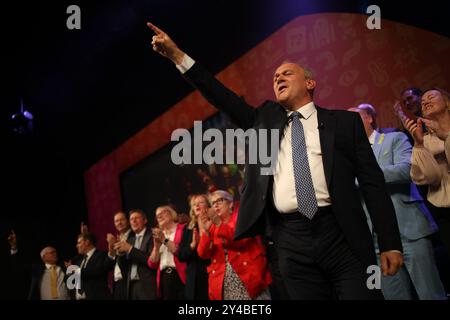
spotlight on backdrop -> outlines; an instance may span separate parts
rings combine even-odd
[[[21,111],[17,113],[12,115],[11,118],[12,129],[13,133],[20,135],[27,135],[32,133],[33,131],[33,116],[29,111],[25,110],[24,109],[23,102],[23,98],[21,98],[20,110]]]

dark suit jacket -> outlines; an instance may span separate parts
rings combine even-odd
[[[147,289],[145,293],[142,293],[149,299],[156,299],[156,270],[150,268],[147,264],[147,262],[153,248],[153,244],[152,233],[150,227],[147,227],[139,249],[133,247],[129,254],[118,257],[118,262],[123,275],[126,275],[127,287],[127,297],[130,298],[130,284],[131,268],[133,264],[137,264],[137,271],[139,278],[143,283],[143,287]],[[127,242],[134,246],[136,236],[134,232],[131,232],[127,240]]]
[[[316,106],[317,110],[322,157],[326,180],[332,203],[333,211],[346,239],[357,256],[367,265],[376,264],[372,238],[355,184],[355,177],[359,182],[376,231],[379,236],[380,251],[393,250],[402,250],[398,227],[392,202],[386,190],[383,174],[376,161],[365,133],[359,114],[340,110],[328,110]],[[258,108],[251,107],[241,98],[225,87],[196,62],[184,75],[205,97],[212,104],[229,115],[244,130],[251,128],[257,129],[268,129],[267,142],[269,146],[271,139],[270,129],[279,129],[280,136],[288,122],[287,113],[281,105],[272,101],[267,101]],[[261,174],[261,164],[247,164],[245,170],[245,180],[235,235],[237,240],[263,233],[270,234],[273,212],[271,204],[273,176]]]
[[[186,271],[186,275],[185,296],[187,300],[208,300],[208,278],[207,267],[210,263],[210,259],[201,259],[198,255],[197,250],[191,250],[190,245],[193,235],[193,230],[185,227],[183,233],[182,239],[178,249],[178,259],[182,262],[186,262],[187,266]]]
[[[108,273],[114,268],[114,261],[108,257],[106,252],[100,251],[96,249],[88,261],[86,265],[81,271],[81,287],[85,293],[87,300],[100,300],[111,299],[111,294],[108,285]],[[83,256],[77,256],[74,260],[75,265],[81,266],[83,258]]]

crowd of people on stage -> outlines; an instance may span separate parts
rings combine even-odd
[[[32,267],[30,299],[71,299],[186,300],[351,299],[395,299],[446,300],[449,289],[450,223],[450,95],[442,89],[433,88],[423,92],[416,88],[406,88],[393,109],[399,121],[399,128],[380,128],[377,123],[377,112],[374,106],[364,103],[346,110],[332,110],[316,106],[313,100],[316,83],[312,70],[293,62],[285,61],[275,71],[272,78],[276,101],[266,101],[256,109],[221,83],[208,71],[178,47],[166,33],[149,22],[148,27],[156,34],[151,38],[153,50],[172,61],[183,76],[213,105],[226,113],[241,129],[256,128],[271,134],[273,129],[282,131],[274,176],[262,175],[263,163],[245,165],[245,180],[239,195],[223,190],[208,190],[208,194],[191,194],[189,216],[179,214],[173,204],[163,204],[156,209],[154,223],[141,209],[115,213],[113,217],[116,232],[105,234],[108,246],[107,251],[96,249],[96,237],[83,225],[77,239],[77,257],[61,265],[54,246],[44,247],[40,254],[43,263]],[[11,263],[14,264],[19,252],[16,234],[12,231],[8,239],[11,247]],[[370,271],[377,263],[381,268],[379,285],[369,286]],[[69,285],[73,279],[79,279],[76,287]]]
[[[269,287],[271,280],[265,247],[260,237],[233,241],[238,204],[227,191],[218,190],[208,194],[197,194],[190,197],[190,217],[186,220],[183,214],[178,214],[172,205],[164,205],[157,208],[155,214],[155,225],[150,224],[147,216],[141,209],[132,210],[127,214],[121,211],[114,213],[113,218],[116,233],[107,233],[108,252],[96,249],[96,238],[83,223],[76,244],[78,255],[71,261],[59,262],[55,247],[45,247],[41,252],[42,264],[33,266],[31,287],[29,293],[29,299],[46,300],[91,300],[106,299],[129,300],[197,300],[220,299],[270,299]],[[69,270],[72,265],[78,265],[81,282],[79,288],[68,289],[69,278],[72,274]],[[11,249],[11,262],[14,264],[19,251],[16,234],[12,231],[8,238]],[[112,278],[107,280],[111,272]]]
[[[177,213],[174,206],[169,204],[158,207],[155,212],[155,222],[150,224],[146,213],[138,209],[128,212],[117,211],[112,217],[116,231],[106,235],[108,251],[96,249],[96,238],[84,224],[75,244],[79,255],[71,261],[59,262],[55,246],[44,247],[40,253],[42,264],[32,266],[29,299],[56,300],[112,299],[123,300],[247,300],[290,299],[277,265],[277,255],[271,247],[275,245],[271,239],[258,236],[234,240],[239,204],[230,192],[217,190],[207,194],[190,195],[190,215]],[[408,88],[402,92],[402,101],[393,108],[401,124],[401,128],[379,128],[377,124],[377,111],[371,104],[364,104],[348,109],[360,114],[369,141],[379,166],[383,172],[388,190],[394,205],[403,248],[404,264],[394,276],[381,275],[381,289],[385,299],[407,299],[442,300],[447,298],[444,280],[448,281],[449,271],[445,265],[450,253],[450,97],[444,90],[434,88],[423,93],[418,88]],[[67,287],[70,265],[78,265],[81,285],[72,290]],[[16,235],[13,230],[8,239],[11,249],[11,261],[14,265],[19,250]],[[380,252],[377,242],[377,234],[367,213],[367,221],[371,229],[379,264]],[[435,246],[444,246],[446,255],[435,256]]]

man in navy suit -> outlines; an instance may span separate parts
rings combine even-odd
[[[75,290],[74,294],[76,300],[104,300],[111,299],[111,294],[108,285],[108,273],[114,268],[114,261],[109,258],[106,252],[98,250],[96,247],[96,238],[91,232],[84,232],[78,236],[76,245],[79,255],[74,259],[73,264],[78,266],[79,268],[81,283],[81,288]]]
[[[395,274],[403,262],[401,243],[393,205],[386,190],[383,175],[371,151],[360,117],[355,113],[322,109],[313,103],[313,94],[316,83],[311,72],[306,68],[293,63],[282,63],[273,76],[273,86],[277,102],[267,101],[257,109],[251,107],[241,98],[221,84],[217,79],[177,47],[166,33],[150,23],[148,25],[156,34],[152,40],[153,50],[172,60],[188,81],[199,90],[210,103],[226,113],[243,129],[255,128],[259,139],[259,129],[267,129],[267,141],[271,141],[271,129],[278,130],[280,139],[277,161],[277,169],[273,176],[261,174],[262,164],[247,164],[235,234],[236,240],[260,234],[271,235],[277,250],[280,270],[285,282],[289,296],[293,299],[382,299],[381,290],[370,290],[367,285],[367,267],[377,265],[372,238],[354,181],[358,177],[371,217],[378,232],[382,269],[385,274]]]
[[[157,297],[157,292],[156,271],[148,266],[147,262],[153,249],[153,240],[151,228],[147,224],[148,222],[146,214],[140,209],[134,209],[129,212],[129,220],[132,231],[127,239],[123,239],[119,241],[114,245],[114,249],[121,253],[118,257],[118,263],[123,273],[124,278],[126,282],[126,286],[127,298],[131,300],[155,300]]]

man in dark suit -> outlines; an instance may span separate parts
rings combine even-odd
[[[33,264],[31,267],[31,282],[28,297],[29,300],[67,300],[70,298],[66,287],[65,266],[58,264],[58,257],[56,249],[50,246],[41,249],[40,256],[43,263],[37,264]],[[16,233],[12,230],[7,240],[10,244],[12,265],[17,267],[20,263],[18,261],[18,251]]]
[[[96,249],[96,240],[94,235],[88,231],[79,235],[77,241],[77,248],[79,256],[74,259],[73,264],[79,266],[80,277],[81,281],[81,288],[74,291],[76,301],[77,300],[104,300],[112,298],[108,285],[108,273],[114,268],[114,261],[107,256],[107,253]]]
[[[128,299],[135,300],[153,300],[157,298],[156,289],[156,271],[151,268],[146,264],[153,248],[153,239],[151,229],[147,227],[147,218],[145,214],[142,210],[137,209],[130,211],[129,218],[130,225],[133,232],[129,235],[128,240],[121,240],[114,245],[114,249],[123,255],[118,256],[118,262],[121,270],[127,270],[126,275]]]
[[[113,218],[115,227],[118,233],[117,237],[109,233],[107,234],[108,250],[108,256],[115,261],[115,264],[113,272],[113,283],[112,288],[113,298],[116,300],[127,300],[127,283],[126,276],[128,272],[126,264],[119,265],[118,253],[114,249],[114,245],[119,241],[124,240],[128,240],[131,232],[128,219],[126,214],[120,210],[114,214]]]
[[[312,98],[316,82],[308,69],[293,63],[284,63],[274,72],[273,85],[277,102],[267,101],[257,109],[252,108],[241,98],[229,90],[176,46],[166,33],[149,23],[149,27],[155,32],[152,42],[154,50],[173,61],[186,78],[216,107],[226,112],[243,129],[255,128],[259,139],[258,129],[268,129],[267,141],[271,141],[271,129],[279,130],[280,142],[277,159],[277,167],[273,176],[261,175],[262,164],[246,165],[245,178],[235,236],[239,239],[262,233],[271,234],[278,254],[279,264],[290,298],[295,299],[382,299],[381,290],[370,290],[367,285],[368,275],[366,271],[369,266],[376,266],[376,258],[371,235],[355,184],[355,177],[359,181],[373,222],[379,236],[383,274],[395,274],[402,263],[401,243],[393,205],[385,187],[383,175],[374,157],[359,116],[351,112],[326,110],[314,105]]]

